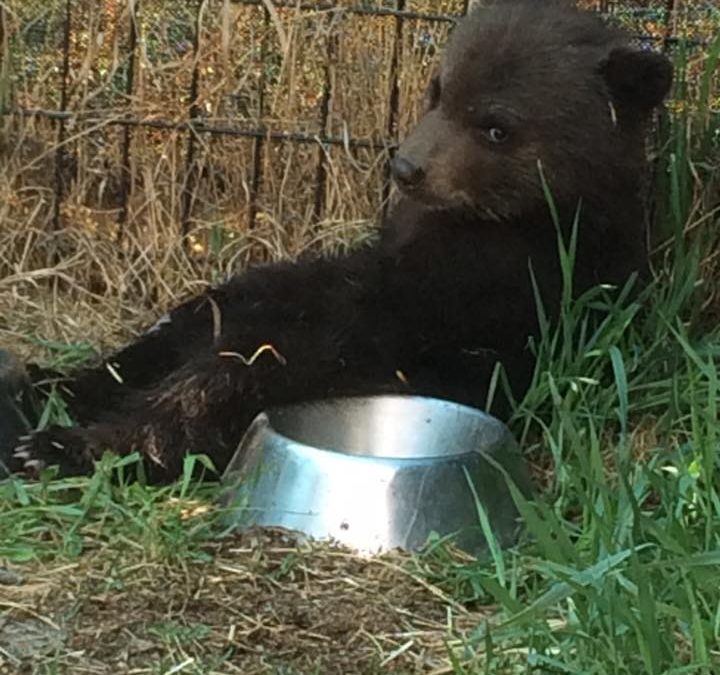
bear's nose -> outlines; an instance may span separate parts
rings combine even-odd
[[[393,159],[391,163],[391,171],[393,176],[401,187],[417,187],[422,181],[424,177],[424,171],[419,167],[407,159],[398,156]]]

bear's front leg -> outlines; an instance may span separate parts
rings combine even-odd
[[[280,328],[277,343],[259,341],[245,353],[225,345],[189,362],[150,389],[137,392],[118,409],[85,428],[50,429],[35,433],[16,452],[16,470],[33,475],[47,465],[59,465],[61,476],[92,472],[94,462],[107,450],[123,456],[137,451],[142,456],[146,474],[151,482],[168,482],[182,475],[184,459],[188,454],[207,454],[219,472],[223,471],[253,418],[264,408],[331,395],[405,390],[406,386],[377,354],[373,340],[363,337],[364,347],[350,340],[328,338],[328,326],[319,325],[313,330],[297,325]]]
[[[241,424],[257,412],[249,386],[252,365],[230,356],[215,354],[186,364],[152,388],[136,392],[119,408],[86,427],[63,428],[56,426],[39,431],[23,438],[22,443],[15,451],[13,469],[35,477],[45,466],[58,465],[60,476],[91,474],[95,463],[107,450],[122,456],[137,452],[141,454],[149,479],[154,482],[174,479],[181,474],[184,456],[191,453],[207,454],[222,463],[226,454],[231,451],[231,443],[240,433]]]

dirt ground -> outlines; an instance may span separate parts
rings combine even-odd
[[[493,608],[471,611],[455,602],[412,570],[408,557],[395,553],[364,559],[338,547],[299,544],[280,532],[265,531],[233,536],[207,546],[196,559],[167,565],[146,560],[146,553],[128,541],[110,554],[106,548],[88,552],[73,564],[6,569],[0,579],[0,673],[66,672],[71,673],[282,673],[286,675],[297,673],[428,673],[436,675],[452,672],[447,643],[455,643],[488,618]]]

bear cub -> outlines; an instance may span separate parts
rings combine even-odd
[[[63,384],[76,427],[45,429],[21,438],[8,460],[11,470],[33,475],[44,465],[59,465],[61,475],[88,473],[104,451],[141,454],[149,479],[164,482],[179,476],[187,453],[206,453],[222,472],[251,420],[265,407],[332,396],[394,392],[435,396],[483,408],[495,364],[502,363],[515,396],[522,396],[535,366],[526,343],[538,330],[530,264],[547,312],[557,312],[562,286],[555,224],[544,193],[543,180],[550,189],[565,236],[580,209],[574,287],[578,293],[597,283],[622,284],[631,273],[645,270],[641,185],[645,164],[645,136],[653,111],[669,93],[673,70],[665,56],[632,48],[627,35],[565,1],[499,0],[490,6],[475,8],[453,29],[439,67],[429,83],[422,116],[392,160],[392,174],[400,194],[374,243],[341,255],[259,266],[182,304],[139,339],[97,365],[73,372]]]

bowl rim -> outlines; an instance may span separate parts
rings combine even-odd
[[[437,464],[462,458],[483,457],[486,453],[475,448],[460,452],[419,456],[400,456],[357,453],[348,452],[337,448],[306,443],[278,431],[271,423],[271,416],[283,410],[298,409],[318,404],[327,404],[331,405],[335,402],[353,400],[357,401],[379,399],[424,401],[456,408],[475,417],[479,417],[490,423],[498,432],[493,441],[499,443],[504,441],[512,443],[515,439],[506,425],[498,418],[478,408],[448,399],[432,396],[413,394],[391,393],[390,394],[350,395],[341,395],[317,398],[290,404],[274,406],[262,411],[257,415],[248,429],[240,445],[244,445],[259,432],[268,433],[285,440],[290,444],[307,452],[317,452],[328,453],[361,462],[382,462],[416,464]]]

